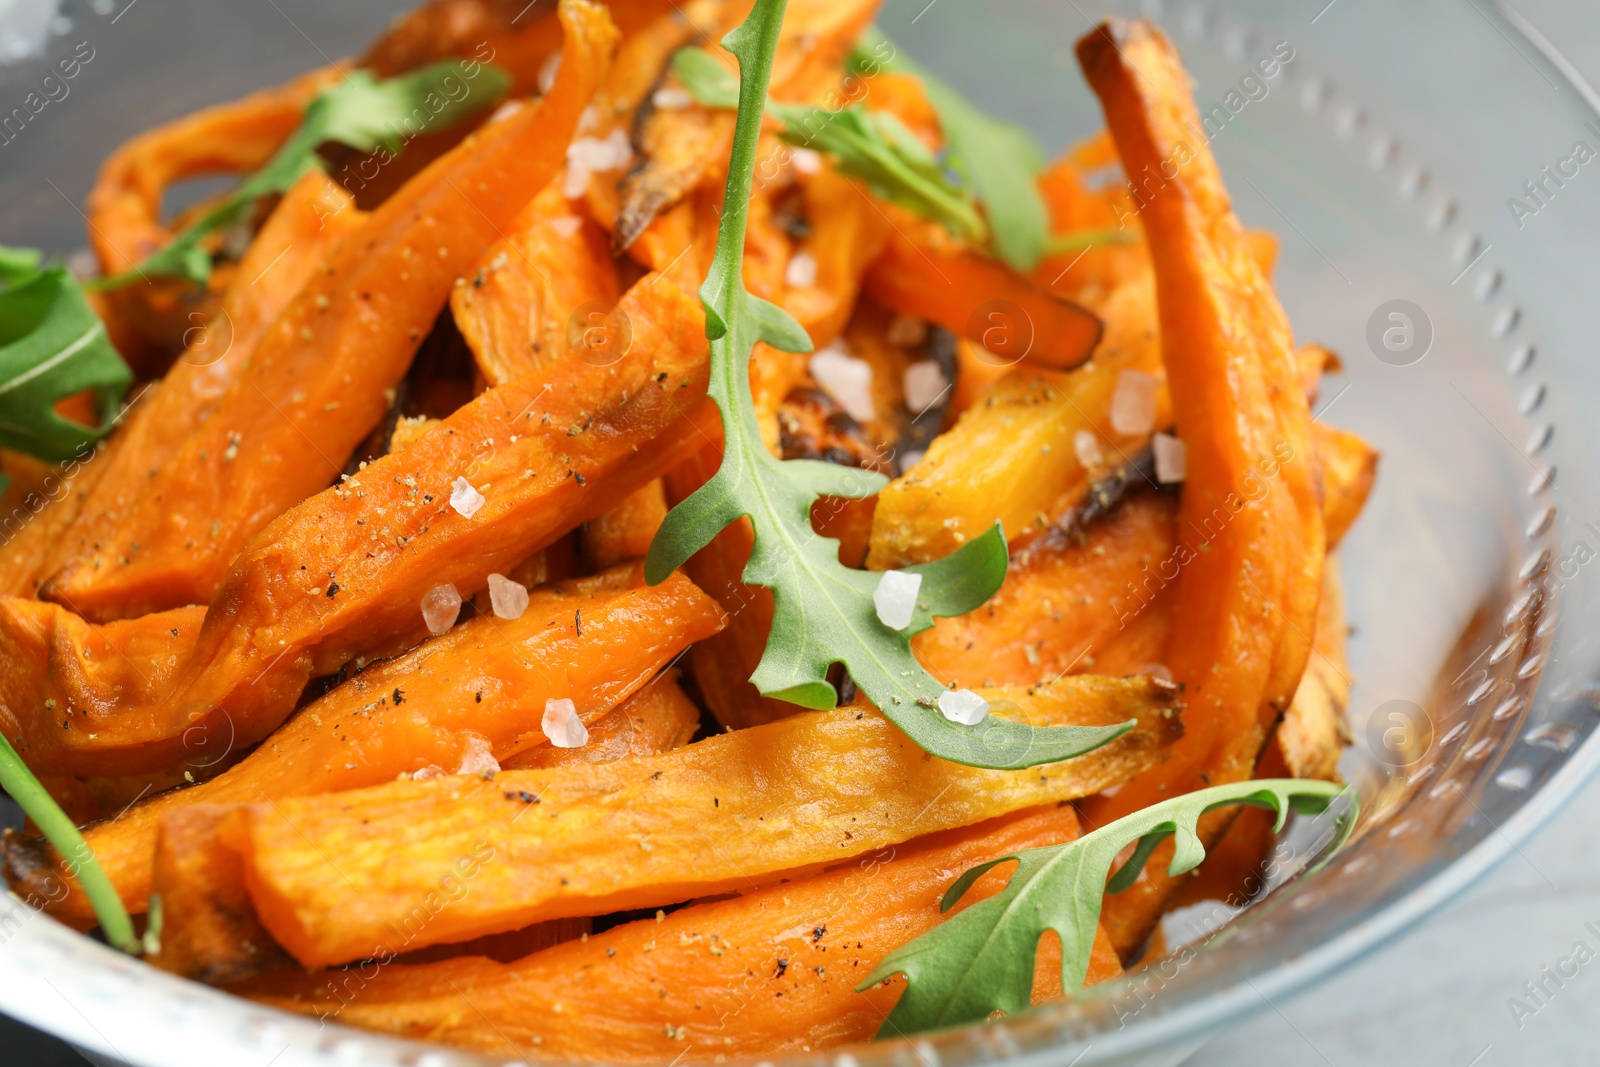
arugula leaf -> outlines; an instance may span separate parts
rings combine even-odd
[[[945,225],[952,233],[979,245],[988,240],[989,230],[969,191],[952,182],[943,166],[917,137],[893,114],[855,105],[835,111],[820,107],[769,102],[765,110],[781,122],[780,136],[789,144],[833,155],[841,173],[864,182],[875,195]],[[674,69],[691,95],[704,106],[722,108],[737,107],[740,79],[704,50],[692,47],[680,50],[674,58]]]
[[[5,737],[0,734],[0,786],[19,805],[74,872],[79,884],[85,892],[108,940],[115,948],[137,955],[142,945],[119,895],[76,826],[38,781]]]
[[[1038,941],[1047,930],[1055,930],[1061,941],[1063,989],[1070,992],[1083,988],[1104,893],[1118,893],[1132,885],[1155,847],[1170,834],[1177,838],[1168,873],[1175,876],[1198,866],[1205,854],[1196,829],[1201,815],[1216,808],[1245,803],[1277,812],[1275,830],[1281,830],[1290,812],[1320,813],[1343,795],[1350,799],[1319,865],[1348,838],[1359,808],[1353,791],[1326,782],[1294,779],[1267,779],[1212,787],[1149,806],[1066,844],[1026,850],[979,865],[963,873],[943,896],[940,910],[949,911],[984,872],[1012,860],[1019,864],[1004,890],[972,906],[884,958],[857,988],[860,992],[895,974],[906,975],[907,988],[877,1036],[892,1036],[987,1019],[993,1011],[1013,1013],[1029,1007]],[[1136,847],[1127,862],[1107,881],[1118,854],[1131,843]]]
[[[851,68],[867,75],[881,69],[917,76],[940,119],[952,164],[970,182],[984,208],[993,231],[993,245],[1000,258],[1019,272],[1030,271],[1046,253],[1050,230],[1049,212],[1035,180],[1045,165],[1045,157],[1037,142],[1024,127],[986,114],[954,88],[905,56],[881,30],[871,27],[851,53]]]
[[[816,461],[775,459],[762,442],[751,398],[749,359],[758,340],[794,353],[814,347],[803,328],[785,311],[745,290],[741,272],[753,171],[772,59],[786,0],[759,0],[749,17],[722,42],[740,63],[738,113],[715,257],[700,293],[711,341],[711,395],[720,409],[724,431],[723,462],[712,479],[668,514],[651,545],[646,562],[646,580],[658,584],[733,521],[749,516],[756,534],[743,580],[773,590],[774,616],[768,644],[751,680],[762,693],[812,708],[833,708],[838,697],[825,675],[833,663],[843,663],[860,690],[918,745],[936,756],[977,767],[1020,768],[1077,756],[1119,736],[1134,726],[1039,728],[991,716],[974,728],[949,721],[936,708],[943,687],[913,656],[908,639],[940,616],[969,612],[998,590],[1007,566],[1006,543],[999,524],[945,559],[907,569],[923,578],[912,624],[897,632],[879,621],[872,598],[882,575],[848,568],[838,562],[838,541],[818,536],[810,525],[810,507],[819,495],[861,500],[887,484],[883,475]]]
[[[358,70],[316,96],[307,107],[299,127],[263,167],[243,180],[231,193],[131,271],[95,283],[100,288],[116,287],[149,274],[181,278],[203,285],[209,278],[213,253],[202,243],[211,235],[246,219],[260,197],[286,191],[312,167],[328,167],[316,150],[324,143],[337,142],[367,153],[382,147],[393,153],[418,132],[442,130],[504,97],[511,78],[500,68],[471,61],[444,60],[391,79],[379,80],[368,70]],[[466,73],[469,66],[478,67],[476,75]]]
[[[36,249],[0,246],[0,287],[11,287],[22,281],[30,279],[42,271],[42,253]]]
[[[104,326],[89,304],[76,279],[62,267],[38,268],[38,253],[32,253],[33,272],[0,291],[0,444],[51,461],[65,461],[111,430],[120,403],[132,381],[132,373],[109,341]],[[86,427],[62,417],[53,408],[58,400],[86,390],[94,391],[99,426]],[[31,257],[23,250],[0,249],[0,264],[26,264]]]

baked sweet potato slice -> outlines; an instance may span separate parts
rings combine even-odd
[[[562,0],[561,15],[566,32],[561,70],[548,97],[486,128],[436,161],[376,209],[364,227],[344,240],[261,340],[241,377],[181,448],[146,485],[112,537],[51,576],[46,593],[92,618],[124,617],[213,598],[234,556],[274,518],[337,479],[348,456],[387,411],[385,392],[397,384],[448,298],[452,287],[564,162],[564,147],[608,65],[618,35],[604,9],[586,0]]]
[[[1176,428],[1189,453],[1179,523],[1185,535],[1199,539],[1179,561],[1176,613],[1167,663],[1188,700],[1185,736],[1159,766],[1083,809],[1096,826],[1173,794],[1250,776],[1275,719],[1287,708],[1305,668],[1322,580],[1325,537],[1312,450],[1310,418],[1287,320],[1234,213],[1208,145],[1192,133],[1200,128],[1184,72],[1170,43],[1146,20],[1105,22],[1078,42],[1078,54],[1089,84],[1100,98],[1125,171],[1162,175],[1140,212],[1155,273],[1163,359],[1172,393]],[[1175,886],[1157,858],[1137,885],[1109,902],[1106,922],[1121,950],[1141,943]],[[1226,812],[1205,830],[1212,841],[1226,824]]]
[[[637,159],[634,167],[618,185],[619,207],[616,215],[614,248],[626,250],[659,214],[677,203],[702,184],[719,185],[733,138],[734,112],[697,105],[665,109],[647,103],[638,110],[633,141]],[[830,92],[842,103],[837,87],[842,76],[844,60],[877,11],[879,0],[796,0],[787,7],[771,71],[769,91],[770,99],[798,103],[825,103]],[[710,35],[714,41],[740,21],[748,7],[732,3],[718,31]],[[683,88],[675,74],[669,73],[661,83],[670,90]],[[715,55],[727,55],[713,43],[708,49]]]
[[[953,873],[1012,851],[1070,841],[1079,831],[1070,805],[1027,811],[873,851],[822,873],[640,920],[509,963],[467,957],[417,967],[394,963],[307,975],[287,971],[238,986],[234,991],[269,1005],[353,1026],[519,1058],[644,1063],[812,1052],[872,1038],[904,986],[899,978],[859,995],[853,988],[867,966],[941,922],[937,901]],[[1037,961],[1034,1001],[1060,998],[1059,949],[1047,938]],[[1117,957],[1101,934],[1090,959],[1089,985],[1120,975]],[[998,871],[979,881],[961,906],[990,896],[1005,884]]]
[[[593,222],[573,212],[558,179],[537,195],[513,224],[507,236],[496,241],[468,277],[458,279],[449,301],[454,318],[489,386],[501,385],[537,368],[545,362],[574,352],[577,358],[604,360],[618,358],[629,342],[609,316],[621,293],[605,235]]]
[[[166,920],[159,950],[150,962],[174,973],[215,985],[279,969],[291,962],[257,918],[246,887],[241,853],[230,842],[238,838],[243,812],[237,804],[195,804],[164,811],[157,826],[150,892],[161,897]],[[668,670],[591,724],[589,742],[576,750],[540,745],[508,757],[506,766],[553,766],[573,762],[599,763],[669,751],[686,743],[698,725],[698,712],[680,690]],[[401,956],[402,962],[424,962],[424,956],[471,955],[510,961],[589,931],[588,919],[563,919],[462,944],[437,946]]]
[[[1069,369],[1087,361],[1101,339],[1101,320],[1084,308],[1043,290],[997,261],[968,248],[938,224],[886,203],[881,209],[893,220],[882,255],[870,266],[865,277],[865,290],[881,303],[897,311],[931,321],[978,344],[986,344],[995,359],[1009,363],[1024,358],[1056,369]]]
[[[722,624],[722,609],[679,574],[656,587],[646,587],[636,565],[611,576],[535,591],[526,610],[517,620],[481,615],[399,657],[367,668],[310,704],[239,764],[210,780],[148,800],[87,831],[89,844],[131,913],[142,912],[150,889],[150,859],[156,828],[167,813],[200,804],[237,804],[335,792],[392,781],[399,775],[482,769],[529,749],[548,747],[540,724],[548,699],[571,699],[586,725],[607,715],[695,641],[715,633]],[[66,921],[89,922],[93,912],[80,892],[53,901],[50,911]]]
[[[320,494],[282,516],[237,558],[208,613],[199,640],[159,700],[105,709],[84,732],[54,729],[24,708],[21,732],[39,758],[64,761],[86,773],[130,773],[170,766],[180,753],[183,732],[203,728],[246,745],[259,741],[287,717],[309,678],[332,673],[351,659],[419,632],[423,594],[447,581],[468,597],[485,586],[489,572],[505,572],[590,517],[597,517],[709,439],[716,427],[714,407],[704,401],[708,354],[701,311],[675,285],[644,279],[621,305],[634,323],[634,344],[625,358],[606,367],[566,360],[483,395],[438,423],[405,450],[371,462],[359,475]],[[450,507],[452,484],[467,476],[487,500],[470,518]]]
[[[1002,378],[945,433],[936,438],[917,466],[878,494],[868,565],[877,570],[942,558],[1000,520],[1012,540],[1040,531],[1058,518],[1062,502],[1084,495],[1091,481],[1146,447],[1150,429],[1170,425],[1170,409],[1155,322],[1155,293],[1152,279],[1144,275],[1122,286],[1105,304],[1105,332],[1090,363],[1066,373],[1024,368]],[[1151,380],[1152,426],[1122,433],[1111,417],[1112,401],[1126,372]],[[943,294],[929,289],[927,298],[943,302]],[[1086,435],[1092,449],[1080,446],[1079,435]]]
[[[503,772],[490,782],[467,778],[404,782],[322,798],[298,798],[249,808],[245,868],[258,914],[277,940],[301,962],[314,967],[374,956],[401,934],[414,946],[460,940],[556,918],[651,906],[742,888],[938,830],[966,825],[1027,806],[1088,795],[1155,763],[1179,728],[1173,689],[1149,679],[1077,678],[1047,688],[993,691],[990,699],[1012,699],[1041,723],[1107,724],[1138,717],[1138,727],[1097,751],[1042,771],[986,771],[931,759],[870,708],[803,714],[760,727],[719,735],[664,755],[618,763]],[[446,908],[431,906],[441,886],[454,897]]]
[[[668,510],[663,482],[658,479],[647,484],[628,496],[614,508],[582,526],[580,540],[582,553],[588,566],[596,569],[610,567],[628,560],[643,559]]]
[[[1338,764],[1344,748],[1351,742],[1346,713],[1351,683],[1347,653],[1347,626],[1337,557],[1330,555],[1325,569],[1324,586],[1313,636],[1313,653],[1294,697],[1274,736],[1289,775],[1339,782]]]

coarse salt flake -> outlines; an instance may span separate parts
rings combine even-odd
[[[1155,423],[1157,393],[1161,382],[1156,377],[1139,371],[1125,369],[1119,372],[1111,403],[1110,419],[1112,427],[1117,433],[1129,436],[1137,436],[1150,433]]]
[[[949,389],[949,384],[937,360],[921,360],[906,367],[903,377],[904,400],[907,409],[918,416],[937,403]]]
[[[480,735],[469,735],[457,773],[463,775],[473,774],[488,777],[500,772],[500,766],[493,755],[488,740]]]
[[[1156,433],[1152,439],[1152,448],[1154,455],[1157,480],[1164,484],[1170,484],[1184,482],[1186,475],[1187,448],[1183,441],[1175,436],[1163,433]]]
[[[1073,444],[1076,457],[1081,466],[1088,470],[1095,470],[1101,467],[1105,460],[1094,430],[1080,429],[1074,434]]]
[[[578,216],[561,216],[550,220],[549,225],[558,235],[564,238],[569,238],[575,235],[581,227],[582,221]]]
[[[657,90],[652,94],[651,101],[653,107],[663,110],[679,110],[689,108],[694,102],[692,95],[686,89],[679,87],[664,87]]]
[[[818,265],[816,259],[810,252],[802,250],[791,257],[786,267],[785,281],[791,288],[810,288],[816,285],[818,274]]]
[[[896,631],[903,630],[911,623],[922,581],[922,575],[892,569],[884,571],[874,592],[874,603],[878,619],[886,626]]]
[[[857,422],[869,421],[876,416],[871,390],[873,374],[871,365],[850,355],[840,343],[835,341],[811,357],[809,367],[811,373],[821,387]]]
[[[485,497],[463,477],[458,476],[452,484],[450,499],[450,505],[457,513],[466,518],[472,518],[485,503]]]
[[[988,715],[990,705],[977,694],[967,689],[942,691],[938,699],[939,709],[948,720],[964,725],[976,725]]]
[[[791,163],[796,171],[805,175],[813,175],[819,173],[822,168],[822,157],[816,150],[805,148],[795,148],[791,155]]]
[[[497,573],[491,573],[487,579],[492,608],[496,617],[506,620],[515,620],[523,615],[529,604],[529,594],[525,585]]]
[[[553,746],[560,748],[579,748],[586,744],[589,735],[586,727],[578,715],[574,702],[568,698],[549,698],[546,703],[541,723],[542,730]]]
[[[421,599],[421,610],[426,624],[430,632],[435,635],[442,634],[450,630],[459,616],[462,599],[459,592],[452,583],[444,583],[428,590]]]
[[[561,65],[562,55],[559,50],[550,55],[541,65],[536,76],[536,83],[538,90],[541,95],[549,93],[553,86]]]

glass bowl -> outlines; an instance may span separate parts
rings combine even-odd
[[[1351,621],[1352,745],[1343,768],[1364,799],[1357,838],[1320,869],[1305,826],[1281,843],[1272,884],[1243,909],[1205,906],[1168,917],[1168,957],[1126,978],[1000,1023],[782,1060],[783,1067],[956,1067],[978,1063],[1177,1063],[1217,1028],[1327,974],[1414,924],[1501,859],[1570,797],[1600,760],[1600,687],[1600,490],[1593,462],[1600,428],[1577,416],[1600,400],[1587,319],[1600,272],[1581,235],[1600,231],[1600,163],[1577,159],[1576,142],[1600,148],[1600,101],[1547,41],[1512,12],[1474,0],[1337,0],[1290,6],[1268,0],[1011,0],[889,0],[881,22],[895,41],[995,112],[1027,122],[1053,151],[1099,127],[1099,112],[1079,76],[1071,46],[1101,13],[1150,14],[1181,47],[1240,215],[1283,240],[1276,280],[1300,340],[1318,339],[1343,355],[1345,373],[1326,384],[1316,416],[1360,432],[1385,453],[1374,497],[1341,551]],[[7,243],[81,248],[80,204],[100,159],[122,137],[203,104],[239,95],[360,48],[402,4],[277,0],[267,5],[69,1],[53,24],[46,59],[0,66],[0,105],[23,100],[55,60],[87,41],[94,54],[64,95],[0,144],[0,231]],[[271,1011],[164,974],[79,936],[6,897],[0,899],[0,1009],[105,1058],[130,1064],[490,1064],[504,1060],[377,1036]],[[1293,54],[1270,80],[1253,73],[1261,56]]]

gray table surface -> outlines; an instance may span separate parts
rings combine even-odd
[[[1264,1004],[1258,1016],[1218,1036],[1188,1062],[1191,1067],[1279,1064],[1363,1065],[1404,1063],[1421,1067],[1486,1067],[1510,1064],[1580,1064],[1598,1062],[1592,1018],[1600,1002],[1600,817],[1599,779],[1582,791],[1562,814],[1481,883],[1413,932],[1331,979],[1296,997]],[[1512,0],[1593,81],[1600,84],[1600,5],[1593,0]],[[0,1064],[56,1065],[82,1062],[69,1049],[0,1016]]]

